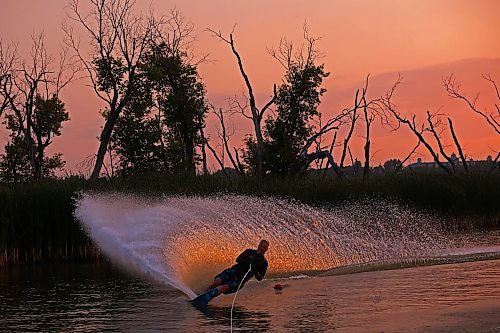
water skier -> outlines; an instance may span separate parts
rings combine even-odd
[[[204,293],[197,297],[193,302],[196,304],[202,305],[207,303],[212,299],[223,293],[228,294],[234,293],[241,289],[245,283],[253,277],[260,281],[263,279],[267,271],[268,263],[264,256],[268,249],[270,243],[266,240],[261,240],[256,250],[254,249],[247,249],[236,258],[236,264],[215,276],[214,280]]]

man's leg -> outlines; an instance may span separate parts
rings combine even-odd
[[[218,292],[216,296],[218,296],[222,293],[224,293],[228,291],[231,287],[227,284],[222,284],[222,280],[220,278],[216,278],[214,281],[205,291],[207,291],[214,288],[217,288]]]
[[[222,281],[221,279],[217,277],[217,278],[214,279],[214,280],[209,287],[204,290],[206,291],[219,286],[222,285]]]
[[[217,287],[218,292],[216,296],[216,297],[220,295],[221,293],[225,293],[226,292],[231,288],[228,284],[225,284]]]

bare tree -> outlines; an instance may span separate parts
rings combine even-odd
[[[427,112],[427,119],[429,126],[426,130],[430,132],[434,137],[437,144],[440,152],[443,157],[447,160],[454,174],[456,172],[455,165],[455,161],[451,159],[451,157],[445,152],[443,144],[441,140],[442,131],[439,135],[436,130],[436,126],[442,125],[438,114],[431,114],[428,110]],[[437,123],[438,124],[434,124],[434,119],[437,118]]]
[[[406,125],[414,134],[418,139],[426,148],[432,156],[435,163],[447,173],[452,175],[452,171],[444,164],[440,161],[438,156],[432,147],[425,139],[423,135],[425,128],[422,124],[422,126],[417,125],[416,120],[416,116],[412,115],[410,120],[403,116],[396,106],[392,100],[394,94],[397,88],[402,82],[403,79],[400,75],[393,86],[385,95],[381,97],[377,100],[373,102],[373,107],[390,114],[396,119],[397,123],[394,127],[395,130],[399,128],[401,124]]]
[[[365,161],[363,168],[363,179],[367,179],[369,177],[370,165],[371,135],[371,125],[376,118],[381,118],[381,124],[388,123],[387,116],[387,112],[382,108],[376,106],[381,102],[377,99],[368,101],[366,97],[368,90],[369,80],[370,74],[368,74],[365,80],[365,85],[362,89],[361,94],[358,101],[359,90],[356,92],[355,103],[353,110],[354,116],[358,108],[363,108],[363,117],[365,124],[365,144],[363,148]],[[347,146],[348,140],[352,134],[352,130],[355,124],[352,124],[344,147],[343,158],[345,157],[345,149]]]
[[[215,150],[209,143],[208,137],[207,139],[205,135],[202,127],[201,132],[201,137],[202,137],[204,141],[204,145],[210,150],[212,154],[215,158],[219,165],[221,169],[221,170],[229,181],[231,182],[231,178],[229,174],[227,172],[225,168],[224,163],[219,156]]]
[[[39,179],[44,171],[45,155],[46,148],[52,143],[53,137],[61,135],[61,123],[69,119],[63,103],[59,98],[60,91],[70,83],[78,72],[78,67],[68,61],[67,50],[62,48],[57,64],[51,54],[47,53],[44,34],[32,34],[30,55],[28,59],[19,59],[17,52],[17,45],[13,44],[4,45],[0,40],[0,115],[6,113],[6,124],[13,132],[13,137],[23,139],[35,180]],[[63,162],[55,154],[54,167],[62,166]]]
[[[212,34],[228,44],[229,44],[238,64],[240,72],[244,80],[247,89],[249,105],[251,113],[251,115],[247,115],[242,107],[242,113],[246,118],[250,119],[253,123],[257,145],[257,167],[256,169],[258,178],[262,176],[262,168],[264,156],[264,141],[262,131],[261,123],[265,113],[274,102],[276,95],[276,86],[274,86],[274,93],[271,99],[260,109],[257,107],[253,89],[248,76],[244,68],[242,60],[240,55],[236,49],[233,37],[234,31],[234,26],[233,31],[230,33],[228,38],[223,36],[221,31],[217,32],[211,29],[208,29]]]
[[[78,0],[71,0],[69,6],[70,10],[69,19],[82,28],[87,35],[92,49],[89,55],[83,55],[81,45],[73,26],[66,24],[62,26],[66,34],[66,43],[73,51],[85,69],[91,86],[96,94],[106,105],[105,122],[99,137],[100,144],[96,156],[95,164],[90,179],[94,180],[98,178],[100,173],[113,130],[118,118],[136,91],[138,77],[137,70],[150,45],[167,44],[173,53],[185,46],[189,41],[190,26],[185,26],[177,11],[172,11],[170,17],[156,17],[151,11],[147,17],[134,12],[135,0],[89,0],[91,8],[89,13],[84,13]]]
[[[461,92],[461,85],[455,78],[453,74],[443,79],[443,84],[450,98],[457,99],[464,101],[472,111],[478,114],[485,119],[488,124],[495,130],[497,134],[500,134],[500,125],[499,121],[500,117],[500,94],[497,86],[496,81],[491,78],[491,75],[483,75],[483,78],[488,81],[492,84],[496,94],[497,100],[495,104],[496,112],[492,112],[488,114],[488,112],[480,109],[477,105],[477,101],[479,96],[478,94],[472,98],[467,97],[464,93]]]
[[[229,158],[232,165],[235,170],[242,175],[244,172],[242,167],[241,169],[241,165],[239,162],[233,155],[230,149],[229,144],[229,139],[234,133],[234,128],[229,132],[226,126],[224,115],[222,108],[216,109],[215,107],[211,106],[214,113],[218,119],[220,127],[219,130],[219,136],[222,141],[223,148],[225,152]],[[237,150],[236,155],[237,157]]]
[[[321,150],[310,153],[309,150],[319,137],[333,130],[337,130],[349,120],[347,120],[351,114],[352,110],[350,109],[343,109],[340,114],[332,118],[315,133],[310,136],[304,145],[299,155],[304,162],[303,167],[297,172],[296,176],[301,176],[307,169],[312,162],[319,159],[328,159],[328,161],[339,178],[344,178],[345,175],[338,165],[334,160],[333,156],[329,150]]]

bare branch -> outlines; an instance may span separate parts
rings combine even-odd
[[[495,80],[492,79],[490,74],[486,75],[482,74],[483,78],[488,81],[492,84],[495,90],[496,94],[498,100],[500,100],[500,94],[499,89],[497,85]]]
[[[450,76],[443,78],[443,84],[450,98],[455,99],[463,100],[469,107],[473,111],[483,117],[491,127],[495,130],[497,134],[500,134],[500,126],[496,118],[492,114],[488,116],[485,112],[481,110],[476,106],[478,97],[478,95],[475,96],[473,100],[467,97],[461,92],[460,87],[460,83],[456,81],[456,79],[452,73]],[[494,80],[489,76],[482,76],[488,81],[492,82],[498,97],[498,89]],[[496,105],[498,115],[496,117],[500,116],[500,113],[498,105]]]
[[[447,174],[452,174],[451,170],[442,163],[433,149],[429,144],[424,138],[422,134],[423,129],[419,130],[416,123],[416,116],[412,114],[412,119],[410,120],[406,119],[398,110],[392,99],[396,89],[402,82],[402,78],[403,77],[399,76],[392,88],[383,96],[377,101],[377,107],[380,108],[385,109],[385,111],[390,112],[394,117],[400,124],[405,124],[414,134],[419,140],[427,149],[439,167],[443,169]]]
[[[233,113],[239,113],[245,117],[246,118],[252,120],[252,116],[247,115],[245,111],[248,109],[248,99],[245,99],[245,105],[242,105],[235,95],[234,98],[228,98],[229,108],[230,106],[230,111]]]
[[[212,108],[214,113],[217,117],[219,119],[219,123],[221,127],[221,131],[220,135],[223,143],[223,148],[226,152],[233,166],[233,168],[241,174],[243,170],[240,170],[238,165],[233,157],[233,156],[229,148],[228,140],[231,135],[231,134],[227,132],[224,117],[224,113],[221,107],[217,110],[212,104],[211,107]]]
[[[226,170],[222,161],[218,155],[213,148],[212,148],[207,139],[205,139],[205,144],[212,153],[214,157],[215,157],[221,168],[221,170],[230,182],[231,182],[231,179],[229,175]]]
[[[412,150],[406,157],[405,159],[398,164],[393,173],[394,174],[398,173],[403,167],[407,160],[411,158],[411,157],[415,152],[420,145],[421,141],[419,140],[417,143],[417,144]]]

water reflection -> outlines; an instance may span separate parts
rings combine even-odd
[[[303,333],[312,332],[324,332],[328,330],[332,330],[336,328],[334,308],[330,298],[327,294],[319,293],[303,299],[298,306],[296,306],[290,314],[290,318],[286,320],[283,326],[289,333],[290,331]]]
[[[267,332],[271,327],[271,316],[268,312],[255,310],[251,311],[240,306],[235,306],[233,310],[233,328],[239,331],[258,332]],[[196,308],[200,313],[204,320],[202,326],[210,327],[217,326],[222,326],[229,327],[231,324],[231,306],[219,306],[209,305]]]
[[[467,328],[470,332],[494,331],[490,328],[500,327],[500,319],[494,315],[500,312],[500,260],[488,261],[336,276],[286,280],[288,287],[279,292],[272,290],[277,281],[249,282],[238,295],[233,315],[233,330],[243,332],[314,332],[337,331],[346,332],[431,331],[426,325],[442,325],[442,332],[454,332]],[[52,265],[28,265],[0,271],[0,332],[149,332],[153,331],[184,332],[214,332],[229,331],[232,296],[220,296],[201,312],[195,309],[179,291],[126,275],[105,263],[77,264],[60,263]]]
[[[111,332],[152,330],[179,327],[179,322],[186,321],[186,311],[180,311],[172,305],[176,303],[183,304],[185,299],[177,290],[153,285],[146,281],[124,275],[105,263],[93,263],[91,264],[71,264],[37,265],[13,268],[0,272],[0,287],[1,331],[17,331],[32,332],[55,331],[92,332]],[[165,323],[165,317],[170,319]]]

